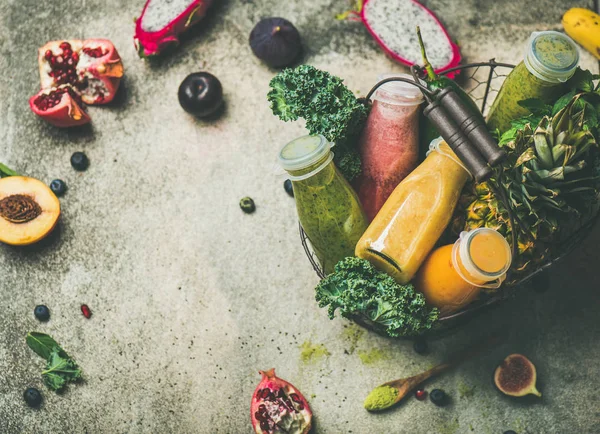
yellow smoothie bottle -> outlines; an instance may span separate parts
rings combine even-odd
[[[389,274],[398,282],[404,284],[411,280],[444,231],[450,221],[462,189],[470,174],[447,144],[439,138],[431,143],[428,157],[397,186],[367,229],[357,244],[355,254],[359,257],[367,260],[379,269]]]

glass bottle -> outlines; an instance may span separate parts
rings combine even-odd
[[[510,247],[505,238],[498,232],[489,228],[480,228],[467,232],[462,232],[454,245],[448,245],[437,248],[426,259],[416,275],[414,282],[416,288],[424,294],[427,302],[431,305],[439,308],[442,314],[449,314],[457,311],[469,304],[477,298],[482,288],[491,289],[496,289],[500,287],[512,262],[512,255]]]
[[[411,280],[444,231],[450,220],[464,185],[470,174],[446,143],[437,138],[430,146],[430,151],[426,159],[397,186],[358,243],[356,249],[356,256],[370,261],[373,265],[389,274],[400,283],[405,284]]]
[[[321,135],[301,137],[285,145],[279,153],[279,163],[289,174],[292,182],[297,210],[301,226],[307,235],[316,255],[324,269],[325,274],[331,273],[336,263],[348,256],[353,256],[356,244],[367,227],[366,216],[354,191],[335,166],[332,160],[331,144]]]
[[[362,164],[362,173],[357,182],[357,194],[370,221],[372,220],[396,187],[418,165],[419,155],[419,107],[423,100],[423,95],[417,87],[404,82],[396,81],[383,84],[375,92],[371,109],[360,139],[359,146]],[[401,77],[413,80],[409,74],[385,74],[378,77],[378,81],[391,77]]]
[[[579,61],[579,55],[576,44],[567,36],[561,33],[553,31],[533,32],[527,44],[524,60],[513,69],[504,82],[489,112],[487,119],[488,127],[493,130],[498,129],[501,134],[510,128],[510,121],[529,114],[529,110],[519,105],[519,101],[535,98],[549,104],[556,100],[565,90],[565,82],[574,74]]]

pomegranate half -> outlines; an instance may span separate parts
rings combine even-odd
[[[82,125],[90,122],[90,118],[83,108],[81,98],[68,83],[55,88],[43,89],[37,94],[30,98],[29,103],[31,110],[41,118],[58,127],[68,127]]]
[[[257,387],[252,397],[251,408],[251,420],[256,434],[286,433],[293,434],[305,434],[309,432],[312,424],[312,412],[306,399],[293,385],[277,377],[273,368],[267,371],[259,371],[262,376],[262,380]]]
[[[90,105],[105,104],[111,101],[116,95],[123,73],[123,66],[120,56],[111,41],[104,39],[89,39],[85,40],[51,41],[38,49],[38,57],[41,87],[44,89],[66,84],[70,85],[81,95],[83,102]]]

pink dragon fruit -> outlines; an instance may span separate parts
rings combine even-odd
[[[202,19],[213,0],[147,0],[141,15],[136,21],[134,42],[140,57],[145,57],[158,55],[169,45],[179,44],[178,35],[182,33]]]
[[[419,24],[425,40],[430,42],[426,46],[430,61],[434,68],[436,73],[441,73],[460,64],[461,58],[458,46],[452,41],[443,25],[431,11],[415,0],[357,0],[356,10],[349,11],[338,16],[339,19],[346,19],[363,22],[371,34],[388,55],[397,61],[408,66],[418,63],[421,59],[420,47],[415,32],[415,27]]]

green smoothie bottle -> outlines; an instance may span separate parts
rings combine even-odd
[[[565,92],[565,82],[574,74],[579,61],[579,55],[576,44],[567,36],[555,31],[533,32],[528,42],[524,60],[518,64],[508,76],[504,82],[489,112],[487,120],[488,127],[493,130],[498,129],[501,134],[511,127],[510,121],[529,114],[529,111],[518,104],[519,101],[532,98],[537,98],[549,104],[553,102]]]
[[[279,153],[279,163],[289,174],[292,182],[299,220],[326,274],[332,273],[335,264],[346,257],[354,256],[355,246],[367,227],[367,219],[355,192],[334,165],[331,144],[321,135],[301,137],[285,145]]]

